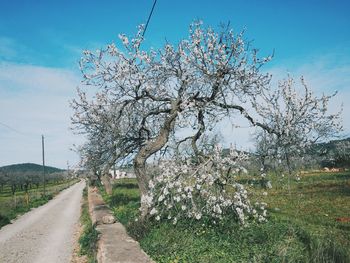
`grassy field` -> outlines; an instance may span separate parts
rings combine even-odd
[[[24,191],[16,191],[15,195],[12,195],[10,187],[4,187],[3,191],[0,192],[0,228],[4,225],[8,224],[13,219],[17,216],[24,213],[28,211],[33,207],[37,207],[44,204],[54,197],[53,196],[60,192],[62,190],[77,182],[77,180],[70,180],[68,181],[63,181],[56,183],[48,183],[46,186],[46,194],[47,195],[43,196],[43,186],[41,185],[37,188],[33,188],[28,191],[28,195],[27,197]]]
[[[263,193],[264,189],[257,190],[251,198],[262,200],[268,203],[269,219],[267,223],[259,224],[253,223],[244,228],[233,222],[224,222],[215,225],[210,222],[179,221],[175,226],[168,222],[154,223],[150,222],[142,224],[134,221],[138,214],[139,200],[139,195],[136,181],[130,179],[122,180],[115,184],[112,197],[103,194],[119,221],[125,225],[132,236],[138,239],[143,249],[157,262],[220,262],[224,263],[235,262],[350,262],[350,222],[341,222],[350,217],[350,172],[341,173],[317,173],[304,175],[299,182],[292,180],[289,190],[286,178],[271,176],[273,186],[266,197]]]

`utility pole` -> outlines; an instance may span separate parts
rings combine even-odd
[[[70,169],[69,165],[69,161],[67,161],[67,179],[69,179],[69,169]]]
[[[69,175],[69,167],[70,169],[69,165],[69,161],[67,159],[67,176],[66,180],[68,181],[68,185],[71,186],[70,181],[71,183],[70,179],[71,179]]]
[[[45,170],[45,158],[44,143],[44,135],[42,135],[42,153],[43,169],[43,177],[44,181],[43,188],[44,196],[46,196],[46,185]]]

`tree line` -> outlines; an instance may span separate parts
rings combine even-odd
[[[21,172],[15,171],[5,171],[0,169],[0,193],[4,192],[6,186],[10,187],[11,194],[13,195],[19,191],[23,191],[27,194],[29,190],[33,189],[38,189],[44,182],[43,173],[32,171]],[[46,174],[45,175],[45,184],[52,183],[58,183],[67,179],[67,172],[55,172]]]

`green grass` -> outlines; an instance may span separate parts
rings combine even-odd
[[[289,192],[286,178],[282,179],[271,175],[273,189],[269,190],[267,196],[263,196],[264,189],[258,189],[251,198],[255,200],[259,199],[268,203],[269,221],[263,224],[253,223],[243,228],[236,223],[228,221],[216,225],[211,222],[181,221],[175,226],[168,222],[134,222],[138,215],[139,195],[136,180],[128,179],[119,181],[114,185],[112,196],[103,195],[112,208],[117,219],[126,226],[130,235],[139,240],[141,247],[157,262],[220,262],[224,263],[233,262],[350,262],[350,223],[337,222],[336,218],[350,217],[350,172],[343,173],[328,173],[308,174],[303,176],[299,183],[292,179]]]
[[[38,188],[33,188],[28,191],[29,202],[27,204],[25,192],[23,191],[17,191],[13,197],[10,191],[9,187],[4,187],[4,191],[0,192],[0,228],[5,225],[9,223],[13,219],[22,214],[29,211],[31,209],[42,205],[46,203],[50,200],[58,193],[64,189],[78,181],[76,180],[71,180],[57,183],[51,183],[47,184],[46,189],[46,194],[47,195],[43,196],[43,187],[41,186]]]
[[[80,220],[81,224],[83,228],[83,232],[79,239],[80,248],[80,252],[82,255],[86,255],[88,258],[88,262],[91,263],[97,263],[96,255],[97,251],[97,247],[98,237],[99,234],[95,227],[95,225],[93,225],[90,217],[88,204],[87,197],[87,188],[86,186],[83,192],[83,199],[82,210]]]
[[[113,193],[111,196],[107,195],[102,186],[100,190],[104,199],[112,209],[118,221],[125,225],[131,221],[135,221],[139,213],[138,209],[140,205],[140,197],[138,187],[135,179],[124,179],[113,185]]]
[[[336,218],[350,217],[350,173],[337,173],[315,174],[310,174],[304,175],[301,181],[297,183],[293,181],[291,188],[291,193],[284,189],[274,189],[270,190],[268,195],[262,199],[269,204],[271,215],[280,218],[293,218],[294,221],[305,224],[313,228],[322,228],[326,227],[327,231],[331,230],[345,230],[350,231],[350,224],[337,222]]]

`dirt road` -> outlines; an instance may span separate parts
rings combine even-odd
[[[69,263],[73,249],[73,236],[79,220],[82,195],[82,191],[85,185],[82,181],[63,191],[51,201],[44,205],[29,212],[21,217],[12,224],[3,227],[0,231],[0,263]]]

